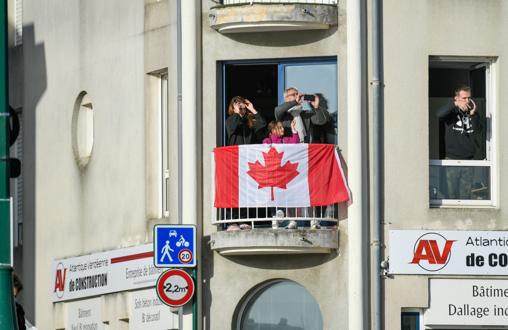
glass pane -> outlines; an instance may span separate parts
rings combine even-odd
[[[248,306],[245,313],[242,318],[241,330],[323,330],[323,323],[319,307],[316,301],[305,288],[300,285],[293,282],[284,281],[271,285],[256,296]]]
[[[490,183],[490,166],[444,166],[440,165],[438,166],[430,166],[430,176],[429,180],[430,188],[430,200],[450,199],[459,200],[491,200]]]
[[[411,312],[412,313],[402,313],[401,318],[401,330],[419,330],[419,315],[420,314]]]
[[[297,88],[300,92],[308,94],[318,94],[320,97],[320,105],[325,106],[330,114],[331,122],[330,129],[327,133],[326,142],[336,144],[337,142],[337,117],[338,109],[337,86],[337,63],[310,63],[308,64],[293,64],[285,66],[284,88],[293,87]]]

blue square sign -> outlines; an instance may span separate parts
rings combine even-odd
[[[192,225],[154,225],[154,265],[160,268],[183,267],[196,267],[196,252],[196,228]]]

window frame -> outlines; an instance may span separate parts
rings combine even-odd
[[[485,67],[485,116],[487,124],[486,155],[486,160],[457,160],[429,159],[429,173],[428,177],[430,181],[430,166],[467,166],[490,167],[490,200],[484,200],[439,199],[429,199],[429,204],[431,208],[456,207],[464,207],[481,208],[483,207],[494,208],[498,206],[498,177],[497,154],[497,76],[496,57],[441,56],[429,56],[428,64],[429,64],[428,70],[430,70],[430,62],[450,62],[481,62]],[[429,128],[429,134],[431,133]]]
[[[423,310],[419,309],[411,308],[402,308],[401,313],[400,323],[402,329],[402,320],[404,316],[417,316],[417,330],[422,330],[426,329],[423,324],[424,324],[423,319]]]
[[[315,65],[331,63],[336,64],[337,68],[336,76],[337,80],[337,116],[339,113],[340,96],[338,91],[339,85],[339,61],[337,56],[320,56],[316,57],[292,58],[251,59],[218,61],[217,66],[218,73],[217,76],[217,120],[216,124],[217,130],[217,135],[216,146],[226,146],[226,142],[225,121],[227,117],[227,109],[229,100],[226,99],[226,66],[231,65],[277,65],[277,99],[280,105],[283,101],[283,95],[285,87],[285,74],[284,70],[286,66],[303,65]],[[338,144],[338,135],[337,137],[337,146]]]

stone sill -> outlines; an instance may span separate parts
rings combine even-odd
[[[216,251],[223,255],[255,255],[278,254],[328,254],[339,248],[339,237],[337,229],[296,229],[292,230],[286,229],[252,229],[254,230],[230,231],[232,232],[222,231],[212,233],[211,238],[211,249]]]
[[[221,33],[261,32],[327,29],[338,24],[338,15],[337,6],[326,4],[293,4],[256,3],[252,5],[248,4],[223,5],[211,8],[209,14],[209,23],[211,27]]]

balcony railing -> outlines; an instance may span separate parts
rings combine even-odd
[[[303,229],[336,228],[338,221],[338,204],[331,205],[318,207],[288,208],[281,207],[247,208],[234,209],[230,208],[213,208],[212,212],[215,216],[211,223],[217,226],[219,231],[227,229],[228,224],[237,223],[244,223],[248,224],[254,229],[288,229],[290,222],[295,221],[297,228],[290,229]]]

